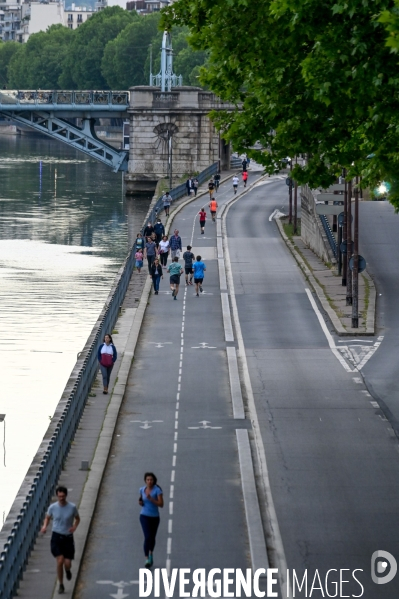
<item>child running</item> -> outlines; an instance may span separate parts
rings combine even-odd
[[[199,219],[201,231],[201,234],[204,234],[204,229],[206,222],[206,218],[207,214],[204,208],[204,206],[199,213]]]
[[[143,267],[143,250],[140,248],[139,247],[137,251],[135,254],[135,263],[137,270],[137,271],[140,275],[141,272],[141,268]]]
[[[203,290],[202,285],[204,277],[204,273],[206,270],[206,266],[199,254],[196,258],[196,262],[193,263],[194,279],[195,286],[196,290],[196,296],[199,297],[199,290],[202,294]]]

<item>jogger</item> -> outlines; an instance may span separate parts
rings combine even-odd
[[[144,480],[146,485],[140,488],[139,504],[142,508],[140,514],[140,521],[144,536],[144,552],[146,560],[144,567],[151,568],[153,564],[153,553],[156,542],[156,536],[160,521],[158,508],[164,505],[162,489],[157,484],[157,478],[151,471],[144,474]]]
[[[182,268],[178,262],[178,256],[174,257],[172,262],[167,269],[170,275],[170,286],[172,290],[172,296],[175,301],[179,290],[180,281],[180,277],[183,272]]]

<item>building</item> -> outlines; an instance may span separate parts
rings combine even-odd
[[[4,41],[17,41],[22,42],[23,31],[21,21],[22,14],[21,7],[21,0],[0,0],[0,39]]]
[[[131,0],[126,3],[126,8],[128,11],[135,10],[139,13],[144,14],[148,14],[152,12],[160,11],[164,7],[168,6],[170,0]]]
[[[65,10],[63,0],[43,0],[37,1],[23,0],[0,0],[0,39],[4,41],[14,41],[26,43],[31,35],[40,31],[45,31],[52,25],[61,24],[72,29],[76,29],[82,24],[95,12],[104,9],[107,5],[107,0],[96,0],[95,9],[93,10],[72,5],[70,9]]]
[[[71,29],[76,29],[89,18],[96,11],[88,9],[87,11],[86,7],[77,7],[73,2],[70,9],[64,11],[64,25]]]

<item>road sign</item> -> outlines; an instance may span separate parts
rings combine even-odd
[[[347,252],[347,241],[343,241],[340,245],[340,250],[342,254],[346,254]],[[353,247],[354,245],[352,240],[351,245],[351,255],[353,252]]]
[[[344,212],[341,212],[338,216],[338,224],[339,226],[343,226],[344,222]],[[351,213],[351,222],[353,222],[353,216]]]
[[[292,178],[288,177],[287,177],[285,181],[287,186],[293,186],[293,183]]]
[[[326,201],[332,201],[330,202],[339,201],[344,202],[344,195],[340,194],[328,193],[320,193],[316,195],[316,200],[317,202]]]
[[[360,273],[364,271],[366,267],[366,261],[360,254],[358,257],[358,272]],[[352,272],[353,269],[354,261],[354,257],[352,256],[349,261],[349,267]]]
[[[316,214],[321,215],[337,215],[341,213],[342,211],[342,205],[336,205],[320,203],[316,203]]]

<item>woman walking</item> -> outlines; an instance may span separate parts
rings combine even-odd
[[[98,348],[98,359],[103,380],[103,394],[107,394],[110,380],[111,373],[115,362],[117,358],[117,351],[113,343],[112,337],[109,333],[104,336],[104,341],[102,345]]]
[[[156,258],[151,266],[150,273],[150,275],[152,278],[154,289],[155,295],[158,295],[160,280],[163,276],[163,271],[158,258]]]
[[[147,472],[144,476],[145,486],[140,488],[139,504],[142,508],[140,514],[140,521],[144,536],[144,552],[146,560],[145,565],[146,568],[151,568],[153,564],[153,553],[156,542],[156,536],[160,521],[159,512],[159,508],[164,506],[162,489],[157,484],[157,477],[151,472]]]
[[[170,247],[170,243],[167,236],[165,234],[160,242],[158,250],[160,258],[161,265],[166,268]]]
[[[199,182],[197,178],[194,178],[193,185],[194,189],[194,193],[196,197],[197,195],[198,188],[199,186]]]

